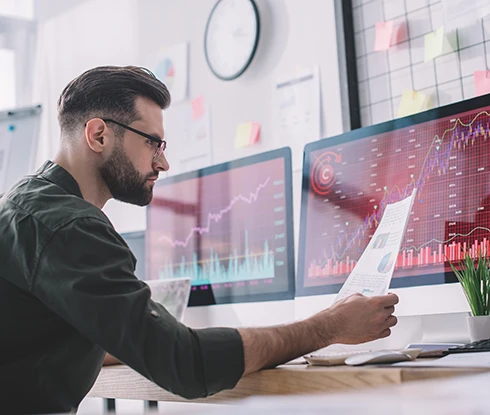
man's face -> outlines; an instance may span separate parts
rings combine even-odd
[[[146,138],[127,130],[122,138],[116,136],[112,152],[100,168],[100,174],[113,198],[120,201],[141,206],[149,204],[152,200],[154,184],[160,171],[165,171],[170,168],[164,154],[157,159],[153,158],[157,147]],[[163,121],[161,109],[154,103],[142,98],[137,98],[136,107],[142,118],[134,122],[130,126],[138,130],[159,138],[163,140]]]
[[[158,176],[158,170],[144,175],[137,170],[124,150],[123,145],[121,141],[117,141],[110,156],[100,168],[100,173],[113,198],[120,201],[141,206],[147,205],[151,202],[153,194],[153,186],[148,183],[148,178]]]

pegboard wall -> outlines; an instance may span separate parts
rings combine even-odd
[[[487,16],[471,25],[446,31],[453,39],[453,51],[424,63],[424,35],[440,28],[444,23],[443,9],[441,0],[352,0],[355,43],[362,127],[395,118],[404,89],[411,89],[430,96],[431,107],[442,106],[475,96],[474,71],[489,69],[490,55],[490,16]],[[376,23],[392,20],[398,33],[396,42],[388,51],[374,51],[376,28]]]

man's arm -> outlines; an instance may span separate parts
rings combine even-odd
[[[343,300],[305,320],[281,326],[258,328],[250,328],[238,329],[243,341],[244,349],[245,368],[244,375],[254,372],[263,368],[275,366],[334,343],[352,344],[361,343],[389,336],[391,327],[395,325],[397,321],[396,317],[392,315],[394,311],[394,306],[398,301],[398,297],[394,294],[389,294],[385,296],[366,297],[359,294],[355,294]]]

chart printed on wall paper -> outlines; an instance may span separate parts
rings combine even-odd
[[[293,171],[302,169],[303,149],[305,144],[321,138],[320,93],[319,66],[309,68],[301,69],[292,73],[285,73],[279,76],[275,85],[275,138],[277,146],[291,146],[292,154]]]
[[[148,59],[148,65],[155,75],[158,78],[166,85],[171,95],[172,103],[180,102],[187,99],[188,89],[188,42],[183,42],[166,48]]]

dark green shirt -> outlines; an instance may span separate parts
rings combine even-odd
[[[25,178],[0,199],[0,409],[4,413],[41,413],[70,411],[76,408],[95,382],[106,351],[165,389],[188,398],[203,397],[235,386],[244,371],[243,343],[237,330],[224,328],[193,330],[176,321],[163,307],[151,300],[149,287],[134,276],[136,260],[124,241],[101,210],[84,200],[77,182],[66,170],[51,162],[47,162],[36,174]]]

